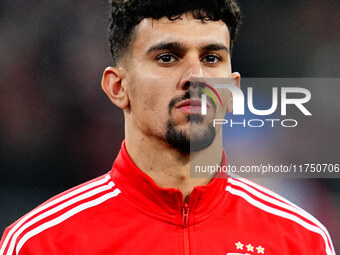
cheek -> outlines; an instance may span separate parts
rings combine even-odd
[[[218,90],[217,91],[219,95],[220,95],[221,99],[223,105],[221,106],[219,103],[218,111],[217,113],[219,117],[224,117],[224,116],[226,112],[230,112],[232,111],[233,101],[231,92],[227,89],[220,89]]]
[[[136,121],[138,126],[149,133],[160,133],[162,132],[169,117],[168,112],[168,99],[164,97],[164,93],[160,90],[150,89],[140,89],[138,88],[134,89],[131,95],[131,112],[132,116]]]
[[[175,75],[165,74],[159,70],[151,67],[148,63],[138,62],[133,68],[134,72],[130,72],[130,76],[128,81],[130,88],[129,88],[131,111],[135,118],[137,118],[140,125],[147,126],[153,129],[158,128],[156,129],[164,128],[169,118],[168,107],[169,103],[176,93],[176,86]]]
[[[134,89],[131,95],[131,112],[139,117],[144,118],[149,118],[156,114],[157,112],[157,95],[154,95],[145,90],[142,90]]]
[[[134,112],[140,112],[153,110],[155,103],[155,98],[157,97],[157,93],[153,93],[153,91],[155,91],[153,87],[153,79],[151,79],[146,75],[142,75],[138,72],[134,73],[133,74],[129,80],[129,91],[131,106],[131,111]]]

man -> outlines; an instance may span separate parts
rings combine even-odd
[[[240,10],[236,3],[230,0],[200,1],[153,1],[121,0],[112,2],[112,19],[109,31],[114,67],[108,67],[103,73],[102,88],[114,104],[123,110],[125,119],[125,140],[112,168],[108,174],[69,190],[49,200],[17,221],[6,230],[1,241],[0,254],[180,254],[335,254],[328,232],[316,219],[288,201],[269,191],[246,180],[229,178],[190,178],[190,164],[226,165],[226,158],[222,148],[222,131],[211,127],[212,118],[222,118],[226,112],[231,111],[229,93],[221,92],[222,104],[216,106],[209,101],[206,115],[201,115],[200,88],[208,78],[230,78],[239,87],[240,75],[231,69],[230,53],[240,18]],[[195,83],[192,79],[203,80]]]

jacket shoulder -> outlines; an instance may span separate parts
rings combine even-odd
[[[230,177],[227,182],[226,191],[234,198],[238,200],[241,199],[247,208],[258,216],[262,215],[264,219],[269,220],[268,225],[272,230],[277,232],[281,229],[292,235],[296,236],[295,240],[297,244],[301,241],[304,245],[308,242],[314,245],[317,245],[325,251],[324,254],[331,255],[335,254],[330,236],[326,228],[313,216],[295,204],[274,192],[262,186],[243,178],[232,178]]]
[[[106,174],[79,185],[61,193],[51,198],[16,221],[5,230],[0,243],[0,254],[25,254],[26,243],[33,237],[48,229],[50,229],[66,221],[73,216],[90,208],[97,206],[111,198],[117,196],[120,192],[112,180],[110,174]]]

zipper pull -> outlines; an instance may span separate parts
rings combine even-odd
[[[182,207],[183,223],[183,227],[184,227],[188,226],[189,218],[189,210],[190,212],[189,205],[186,203],[185,202],[183,209]]]

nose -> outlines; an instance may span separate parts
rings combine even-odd
[[[183,70],[181,78],[179,84],[179,89],[185,90],[189,89],[190,85],[190,81],[192,81],[192,79],[201,79],[205,77],[203,72],[202,65],[201,61],[197,58],[190,58],[183,66]]]

